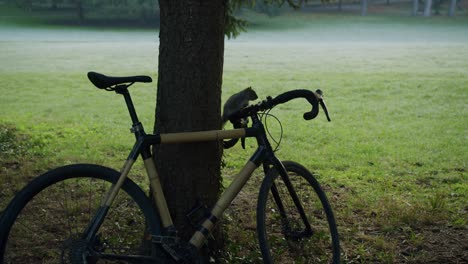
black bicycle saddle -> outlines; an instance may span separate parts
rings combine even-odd
[[[87,73],[88,78],[97,88],[104,89],[108,88],[112,86],[121,84],[126,83],[132,83],[139,82],[148,83],[152,82],[152,78],[148,76],[138,76],[120,77],[116,77],[106,76],[106,75],[95,72],[88,72],[88,75]]]

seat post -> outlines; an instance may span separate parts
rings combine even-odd
[[[117,87],[115,88],[115,92],[124,96],[125,101],[131,118],[132,120],[133,126],[140,125],[141,125],[138,118],[135,108],[130,95],[127,88],[129,86],[123,85],[121,87]]]

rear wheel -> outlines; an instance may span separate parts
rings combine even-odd
[[[6,264],[19,263],[86,263],[117,263],[143,263],[143,261],[136,261],[125,259],[118,261],[111,260],[118,255],[145,255],[149,257],[155,254],[149,233],[154,234],[160,231],[159,221],[151,206],[151,203],[142,190],[132,181],[127,179],[124,183],[96,236],[89,242],[84,239],[82,234],[99,208],[107,192],[119,177],[119,173],[111,169],[95,165],[88,165],[81,164],[62,167],[48,172],[34,180],[18,193],[5,211],[0,221],[0,263]]]
[[[332,211],[324,192],[315,178],[308,170],[298,163],[287,161],[283,163],[292,186],[303,209],[298,209],[283,179],[274,167],[269,171],[262,184],[259,194],[257,210],[257,230],[261,252],[265,263],[339,263],[340,259],[338,232]]]

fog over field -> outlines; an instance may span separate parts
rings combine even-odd
[[[434,23],[426,25],[421,21],[390,22],[354,20],[350,18],[334,21],[325,16],[323,23],[320,19],[295,26],[291,25],[285,29],[258,28],[254,27],[243,33],[238,38],[226,40],[225,61],[226,71],[234,63],[245,63],[244,67],[250,67],[258,62],[265,67],[275,67],[274,63],[283,65],[289,63],[303,67],[310,66],[313,71],[321,71],[330,66],[329,61],[333,61],[333,70],[341,67],[348,68],[350,64],[354,64],[353,69],[365,67],[369,64],[397,63],[404,67],[411,67],[410,57],[415,56],[426,56],[429,61],[449,63],[455,63],[466,56],[468,39],[468,28],[458,24]],[[103,30],[72,28],[66,29],[62,27],[34,28],[0,25],[0,43],[2,50],[0,57],[3,61],[15,61],[14,65],[10,64],[0,64],[0,70],[5,71],[38,71],[36,63],[47,64],[39,68],[41,71],[48,70],[54,71],[78,69],[85,66],[97,68],[108,67],[124,72],[128,69],[135,71],[157,71],[158,30]],[[436,51],[433,55],[432,49],[448,51],[442,56],[438,56]]]

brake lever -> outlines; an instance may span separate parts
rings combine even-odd
[[[331,120],[329,116],[328,110],[326,106],[325,102],[323,98],[323,92],[319,89],[314,93],[316,93],[319,103],[325,114],[328,121],[331,122]]]

